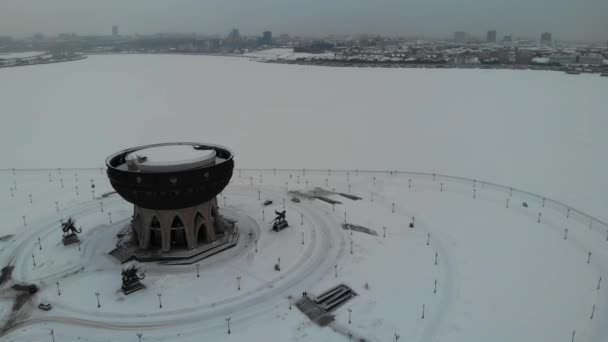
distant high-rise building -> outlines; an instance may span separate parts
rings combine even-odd
[[[225,41],[227,45],[234,47],[238,47],[239,46],[241,42],[241,38],[240,34],[239,29],[233,29],[228,35]]]
[[[497,39],[497,31],[495,30],[491,30],[487,32],[487,36],[486,41],[489,43],[496,43]]]
[[[263,34],[262,41],[263,39],[263,44],[264,44],[268,45],[272,43],[272,32],[270,31],[264,31]]]
[[[505,35],[503,38],[503,42],[507,43],[512,42],[512,36],[510,35]]]
[[[454,41],[457,42],[464,42],[465,40],[466,35],[464,31],[458,31],[454,33]]]
[[[541,43],[546,44],[551,44],[552,40],[552,34],[548,32],[545,32],[541,34]]]
[[[113,25],[112,28],[112,36],[119,36],[119,32],[118,27],[117,25]]]

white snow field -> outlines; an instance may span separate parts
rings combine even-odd
[[[92,56],[83,61],[0,70],[1,93],[0,162],[0,265],[13,265],[12,279],[0,285],[0,326],[4,327],[1,341],[51,341],[51,328],[57,341],[140,341],[181,341],[348,341],[350,336],[368,341],[402,341],[572,341],[605,341],[608,337],[608,282],[607,174],[608,163],[603,153],[608,140],[604,132],[608,124],[602,95],[608,93],[608,80],[596,76],[524,71],[324,68],[259,63],[242,58],[198,56]],[[200,278],[195,267],[144,263],[146,289],[128,296],[119,293],[121,264],[108,255],[132,213],[132,206],[111,191],[102,166],[106,155],[132,146],[167,141],[202,141],[228,146],[236,152],[234,179],[218,199],[221,212],[237,221],[241,235],[237,247],[200,262]],[[303,290],[315,295],[343,282],[359,294],[335,312],[335,321],[324,329],[314,324],[294,306],[290,311],[288,296],[301,297]],[[318,200],[290,201],[292,190],[310,191],[317,187],[360,196],[359,202],[336,194],[329,197],[343,203],[334,205]],[[35,283],[42,289],[16,313],[11,314],[15,293],[8,288],[14,283]],[[59,220],[72,216],[83,229],[80,245],[62,246]],[[291,227],[278,233],[270,230],[274,211],[284,207]],[[343,230],[343,221],[375,229],[377,236]],[[54,305],[49,312],[35,308],[43,300]],[[268,198],[275,202],[267,208],[261,203]],[[429,173],[393,172],[385,170],[409,170]],[[280,257],[281,272],[272,270]]]

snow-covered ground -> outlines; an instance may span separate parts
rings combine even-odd
[[[0,53],[0,58],[3,59],[25,58],[33,57],[45,54],[45,52],[43,52],[31,51],[31,52],[11,53]]]
[[[43,287],[32,301],[48,300],[55,306],[49,313],[34,309],[25,324],[2,338],[8,341],[46,340],[52,328],[58,340],[107,341],[137,341],[136,333],[143,333],[143,341],[256,340],[299,341],[345,341],[349,333],[375,341],[390,341],[397,332],[404,341],[568,341],[576,329],[576,341],[604,341],[608,334],[605,328],[607,301],[603,288],[596,290],[600,276],[606,277],[608,255],[605,251],[608,228],[561,206],[521,192],[489,185],[485,180],[542,194],[606,221],[608,160],[602,158],[608,124],[603,98],[608,89],[607,79],[584,74],[573,78],[561,73],[524,71],[325,68],[257,63],[244,59],[222,57],[133,55],[129,56],[94,56],[79,62],[0,70],[3,125],[0,130],[0,170],[0,214],[3,218],[0,236],[14,235],[0,242],[0,261],[15,265],[14,281],[34,281]],[[146,290],[126,297],[118,293],[121,266],[107,254],[115,242],[114,236],[131,214],[131,206],[115,195],[98,197],[111,189],[100,166],[108,154],[139,144],[181,140],[219,143],[235,150],[237,167],[291,167],[297,170],[238,171],[218,202],[226,213],[238,217],[244,233],[237,248],[202,263],[200,279],[191,266],[168,270],[147,264]],[[294,308],[289,311],[287,296],[307,291],[315,295],[343,281],[360,295],[336,312],[336,323],[320,329]],[[333,206],[319,201],[289,202],[288,190],[323,187],[362,196],[361,202],[332,195],[344,204]],[[60,245],[59,219],[72,215],[83,228],[81,247]],[[291,228],[278,234],[269,232],[268,220],[285,198]],[[334,169],[417,170],[475,178],[478,182],[408,173],[340,171]],[[348,221],[375,229],[378,237],[340,229],[346,215]],[[10,310],[10,303],[0,301],[0,322]],[[261,200],[269,198],[276,203],[262,214]],[[280,256],[283,271],[274,272],[272,266]],[[226,334],[226,316],[231,316],[232,335]],[[236,290],[236,276],[242,276],[242,290]],[[95,292],[99,292],[102,306],[97,309]],[[162,293],[163,309],[159,309],[157,293]],[[259,252],[254,251],[253,239],[258,238]],[[352,308],[352,324],[348,324],[348,308]],[[414,216],[416,228],[407,228]],[[56,281],[63,293],[58,297]],[[51,168],[29,171],[22,168]]]
[[[218,201],[225,214],[237,218],[242,236],[236,248],[201,262],[199,278],[194,266],[170,267],[144,263],[146,290],[125,297],[119,291],[121,265],[107,254],[114,246],[116,233],[129,221],[131,206],[117,196],[99,197],[111,189],[99,170],[62,170],[5,172],[0,175],[3,182],[18,185],[13,197],[3,198],[4,232],[15,236],[0,243],[0,259],[15,266],[13,282],[34,282],[42,288],[32,302],[48,301],[55,307],[49,312],[32,309],[21,326],[4,337],[8,340],[42,340],[51,328],[61,340],[102,341],[130,341],[141,331],[148,341],[194,341],[202,339],[228,340],[343,341],[348,333],[373,341],[390,341],[396,332],[407,341],[508,341],[519,340],[552,341],[568,338],[573,330],[582,341],[602,341],[606,336],[605,291],[597,290],[600,276],[606,278],[608,255],[605,250],[607,227],[597,222],[590,228],[584,218],[549,201],[520,192],[483,183],[428,175],[380,172],[277,171],[239,170]],[[296,309],[289,310],[288,295],[298,297],[304,290],[315,295],[342,282],[349,285],[360,295],[335,312],[336,322],[325,328],[318,328]],[[330,197],[343,203],[333,206],[315,199],[293,204],[287,190],[311,190],[315,185],[364,197],[358,202],[336,195]],[[59,219],[74,216],[83,229],[81,246],[62,246]],[[279,233],[269,231],[273,210],[282,208],[284,199],[291,228]],[[343,230],[340,225],[345,220],[376,230],[377,236]],[[231,317],[232,334],[226,335],[225,317]],[[263,208],[261,201],[272,198],[274,205]],[[281,273],[272,269],[280,257]],[[96,292],[100,294],[101,307],[96,307]],[[241,276],[241,290],[237,289],[236,276]],[[352,324],[348,324],[348,309],[352,310]],[[163,308],[159,308],[158,293],[162,294]],[[91,183],[95,184],[95,193],[89,191]],[[408,227],[415,217],[415,228]],[[4,321],[9,311],[2,310]]]
[[[59,167],[101,167],[107,155],[130,146],[169,141],[208,141],[227,145],[235,151],[238,165],[242,167],[259,167],[393,169],[434,172],[478,178],[516,186],[553,197],[607,219],[606,205],[608,159],[600,157],[608,143],[604,93],[608,93],[608,79],[593,75],[572,76],[560,73],[533,71],[328,68],[258,63],[239,58],[199,56],[107,55],[70,63],[0,70],[0,82],[3,123],[0,127],[0,168]]]

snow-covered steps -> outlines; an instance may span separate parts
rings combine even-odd
[[[306,295],[297,302],[296,305],[307,317],[320,326],[325,326],[331,323],[334,319],[330,312],[335,310],[342,305],[357,295],[351,288],[343,284],[341,284],[324,292],[315,298],[311,298]]]
[[[135,259],[140,262],[151,262],[158,261],[164,265],[185,265],[194,263],[237,245],[239,236],[238,231],[234,231],[210,244],[205,245],[193,250],[173,251],[169,254],[162,254],[159,252],[154,252],[137,250],[135,246],[121,245],[108,253],[123,263]]]

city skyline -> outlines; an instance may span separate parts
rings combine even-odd
[[[497,0],[467,0],[451,1],[439,0],[431,4],[427,1],[413,0],[405,4],[384,0],[371,4],[358,0],[349,2],[339,1],[327,4],[319,2],[296,3],[274,0],[266,0],[253,3],[242,0],[223,1],[213,0],[203,3],[181,0],[168,4],[158,1],[133,0],[127,4],[113,0],[93,3],[67,0],[59,4],[50,4],[40,0],[6,0],[0,18],[0,35],[9,35],[20,38],[40,32],[51,35],[66,32],[72,32],[84,35],[108,35],[113,25],[119,25],[121,34],[127,35],[166,32],[190,32],[202,34],[225,34],[236,26],[245,34],[259,34],[267,30],[279,34],[284,33],[303,36],[346,35],[364,34],[394,36],[416,36],[440,39],[450,37],[456,31],[463,31],[483,39],[488,30],[497,30],[499,40],[505,35],[538,39],[542,32],[552,32],[554,39],[573,41],[588,41],[605,42],[608,25],[603,15],[608,9],[608,2],[596,0],[588,1],[584,4],[567,4],[563,1],[543,0],[501,2]]]

